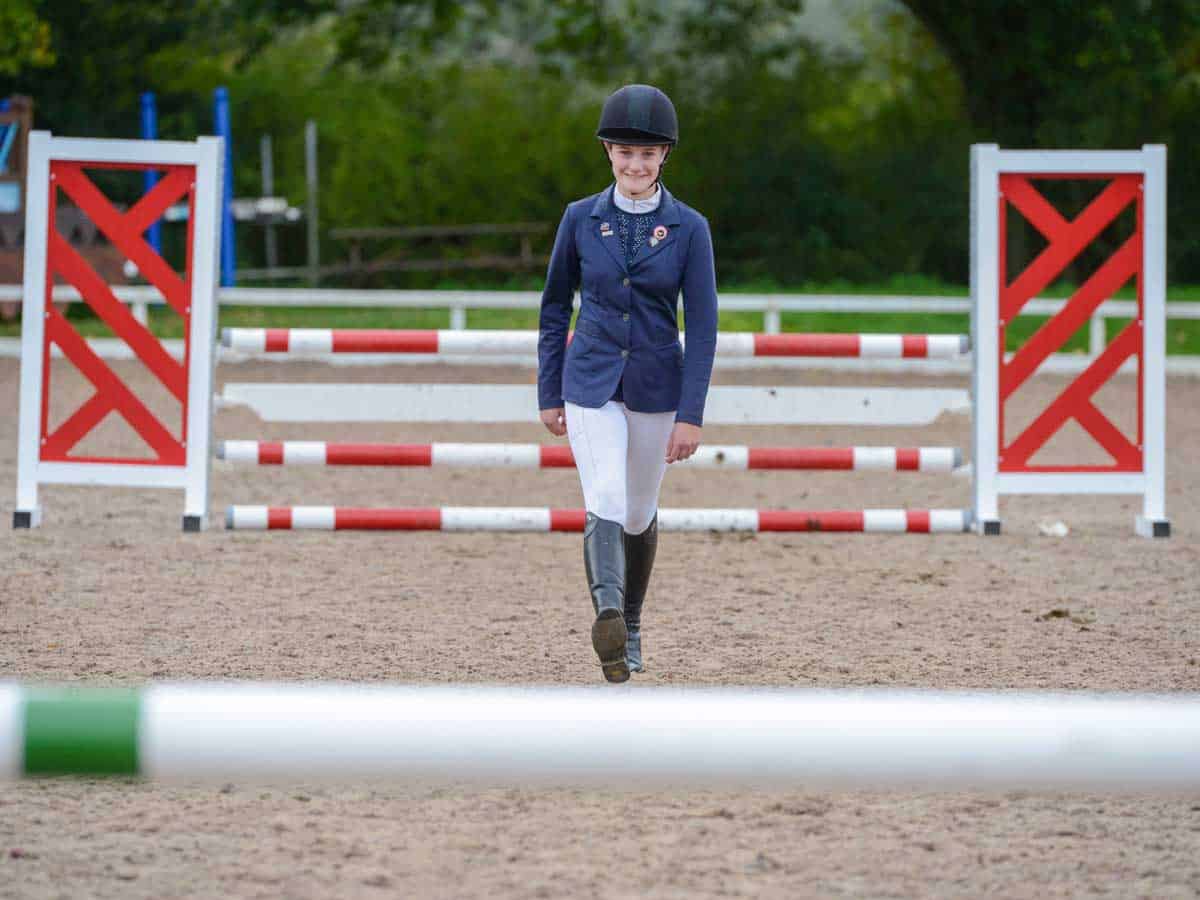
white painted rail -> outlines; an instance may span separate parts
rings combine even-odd
[[[225,405],[246,405],[266,422],[479,422],[538,423],[536,385],[456,384],[407,384],[227,382],[220,398]],[[705,411],[705,424],[926,425],[945,413],[971,411],[967,390],[934,388],[745,387],[719,385],[709,390]]]
[[[541,293],[530,291],[462,291],[353,289],[259,288],[234,287],[221,289],[217,298],[222,306],[266,306],[449,309],[453,329],[465,328],[468,309],[538,309]],[[724,292],[720,297],[721,310],[763,313],[763,330],[771,335],[781,332],[781,313],[881,313],[970,314],[970,302],[967,296],[863,295],[846,294],[768,294]],[[1127,319],[1137,315],[1137,303],[1130,300],[1109,300],[1099,306],[1090,321],[1089,352],[1094,356],[1104,341],[1106,318]],[[143,286],[113,286],[116,297],[132,305],[144,321],[148,305],[161,305],[164,301],[154,288]],[[1175,301],[1166,304],[1167,319],[1200,320],[1200,303]],[[1024,315],[1050,316],[1063,309],[1064,300],[1037,298],[1025,306]],[[22,302],[21,285],[0,285],[0,302]],[[66,286],[54,288],[54,299],[64,302],[78,302],[78,292]]]
[[[221,306],[281,306],[323,308],[413,308],[449,310],[451,330],[465,329],[469,309],[538,309],[541,294],[530,291],[466,291],[351,289],[261,288],[221,288],[218,299]],[[970,300],[964,296],[721,293],[721,310],[763,313],[763,332],[772,335],[781,333],[781,313],[849,313],[970,314]],[[1065,374],[1081,371],[1102,351],[1106,341],[1107,319],[1130,319],[1138,314],[1135,300],[1108,300],[1098,307],[1090,320],[1088,355],[1060,354],[1047,361],[1046,370]],[[785,357],[772,359],[768,364],[786,367],[902,371],[894,360],[789,359]],[[148,306],[165,303],[156,289],[145,286],[113,286],[114,295],[131,306],[139,321],[146,321]],[[903,371],[928,374],[947,374],[969,370],[969,366],[954,360],[907,363]],[[1200,356],[1173,354],[1167,360],[1168,374],[1200,375]],[[1174,301],[1166,304],[1166,319],[1200,321],[1200,302]],[[1064,308],[1064,300],[1039,298],[1025,305],[1023,315],[1052,316]],[[88,341],[104,359],[129,356],[123,343],[95,339]],[[0,302],[22,302],[22,285],[0,285]],[[55,301],[78,302],[81,298],[74,288],[60,285],[54,289]],[[472,361],[482,365],[512,364],[513,356],[486,354]],[[723,361],[739,368],[756,368],[766,361],[723,357]],[[343,364],[377,364],[376,359],[346,353],[339,362]],[[9,339],[0,338],[0,357],[17,355],[17,346]],[[388,358],[392,362],[424,363],[432,357],[414,355],[404,359]],[[168,340],[169,352],[179,355]]]
[[[220,289],[217,297],[221,306],[466,309],[537,309],[540,305],[541,293],[533,291],[490,291],[278,288],[229,287]],[[901,295],[752,293],[721,292],[720,305],[723,310],[753,312],[970,314],[970,301],[966,295],[929,296]],[[162,305],[164,301],[154,288],[143,286],[115,285],[112,292],[124,302]],[[1135,300],[1107,300],[1096,311],[1100,317],[1129,318],[1136,314]],[[1200,303],[1176,300],[1168,303],[1167,318],[1200,320]],[[1066,301],[1052,298],[1037,298],[1024,307],[1024,315],[1052,315],[1061,310]],[[0,301],[21,303],[21,285],[0,285]],[[77,291],[65,285],[54,288],[55,301],[74,302],[81,300]]]

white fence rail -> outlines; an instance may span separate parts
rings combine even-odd
[[[219,303],[224,306],[266,306],[386,308],[447,308],[450,312],[450,329],[466,329],[468,309],[538,309],[541,294],[533,291],[488,291],[268,288],[224,288],[219,291]],[[970,314],[970,299],[965,296],[842,295],[838,294],[759,294],[723,293],[720,298],[721,310],[762,313],[764,333],[780,334],[782,313],[871,313]],[[1089,324],[1089,355],[1097,355],[1107,343],[1105,320],[1133,318],[1137,311],[1136,302],[1129,300],[1109,300],[1098,307]],[[115,296],[130,305],[136,318],[145,323],[149,306],[165,302],[157,290],[147,286],[115,286]],[[1200,320],[1200,303],[1167,302],[1167,320]],[[1024,306],[1023,314],[1052,316],[1063,307],[1065,300],[1037,299]],[[0,285],[0,302],[21,302],[21,285]],[[74,287],[55,287],[54,298],[67,303],[81,300]]]

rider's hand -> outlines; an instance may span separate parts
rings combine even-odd
[[[550,432],[556,436],[562,436],[566,434],[565,412],[563,407],[540,410],[540,417],[541,421]]]
[[[698,426],[684,422],[676,422],[671,433],[667,449],[666,462],[671,463],[686,460],[694,454],[700,443],[702,429]]]

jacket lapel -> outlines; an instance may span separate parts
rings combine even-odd
[[[628,274],[628,270],[616,231],[615,215],[615,207],[611,201],[611,191],[615,189],[611,187],[597,197],[590,214],[592,220],[591,227],[595,240],[603,246],[621,272]],[[606,237],[601,234],[601,226],[605,224],[609,226],[610,234]]]
[[[659,213],[654,228],[664,227],[668,230],[666,236],[651,243],[652,237],[647,239],[638,250],[630,264],[630,269],[636,268],[674,242],[677,238],[677,234],[681,221],[678,205],[664,185],[661,186],[662,198],[659,208]]]

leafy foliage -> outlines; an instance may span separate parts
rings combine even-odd
[[[707,215],[714,227],[721,281],[789,283],[927,276],[962,284],[967,270],[967,158],[974,139],[1014,146],[1119,147],[1160,140],[1171,144],[1172,277],[1200,278],[1200,249],[1185,227],[1200,211],[1200,174],[1182,152],[1200,137],[1200,0],[1107,0],[1103,2],[983,0],[968,7],[945,0],[874,0],[856,22],[858,51],[832,49],[809,38],[800,0],[208,0],[187,4],[157,0],[11,0],[0,9],[0,40],[11,88],[35,96],[39,126],[77,135],[133,136],[138,131],[137,94],[146,89],[158,93],[162,136],[186,138],[211,130],[211,89],[228,84],[233,105],[236,193],[259,191],[257,137],[274,135],[276,189],[296,203],[303,201],[303,122],[315,118],[320,130],[322,226],[558,220],[566,201],[604,188],[611,175],[593,136],[601,101],[613,88],[632,81],[655,83],[672,95],[681,114],[681,141],[664,174],[672,192]],[[284,261],[299,262],[304,244],[300,233],[282,235]],[[259,253],[250,230],[242,229],[242,253]]]
[[[969,15],[952,0],[903,0],[945,51],[962,82],[967,112],[974,127],[991,140],[1012,146],[1107,146],[1160,130],[1165,123],[1163,103],[1200,48],[1200,5],[1190,0],[1112,0],[1082,4],[1068,0],[1025,3],[985,0],[971,4]]]
[[[12,76],[26,68],[41,69],[53,64],[54,54],[50,45],[50,29],[48,23],[39,17],[36,0],[9,0],[0,7],[0,75]]]

